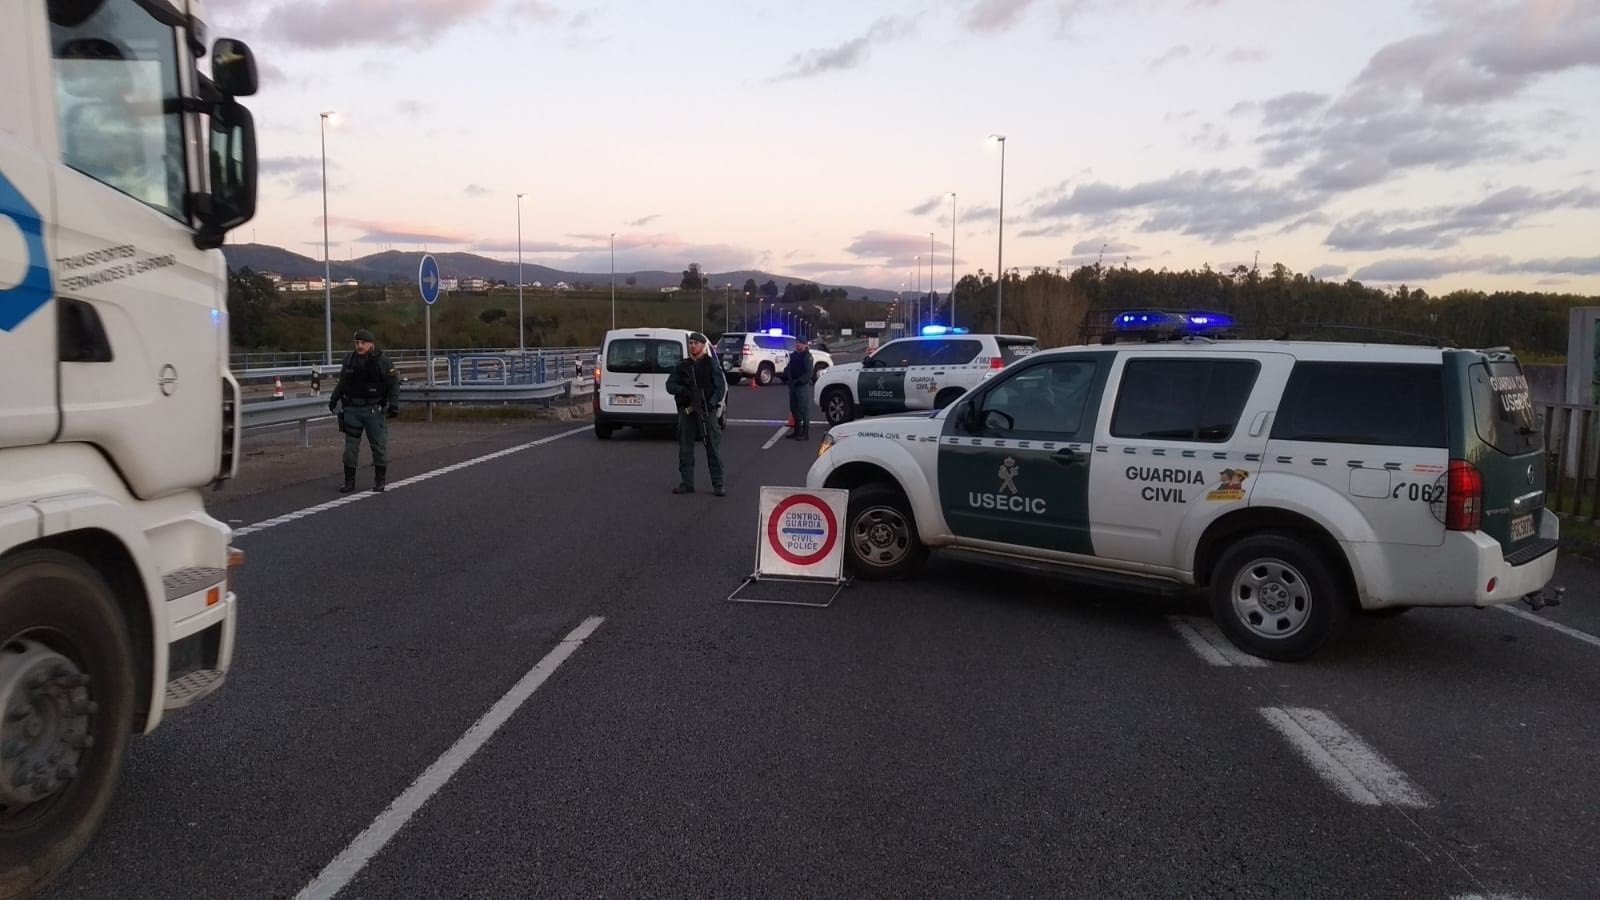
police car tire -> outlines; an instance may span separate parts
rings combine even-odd
[[[891,580],[905,578],[915,574],[927,557],[927,548],[921,542],[910,503],[898,488],[878,481],[850,491],[844,534],[847,566],[853,574],[865,580]],[[908,534],[909,547],[903,557],[891,564],[884,565],[861,558],[856,546],[855,533],[858,517],[886,508],[898,513]]]
[[[72,864],[93,838],[114,799],[133,722],[135,665],[132,645],[112,591],[100,575],[75,556],[55,550],[26,551],[0,564],[0,642],[7,644],[39,634],[49,636],[38,642],[75,663],[89,680],[85,686],[96,707],[89,715],[87,731],[94,743],[81,751],[77,774],[53,796],[16,812],[18,819],[8,822],[0,812],[0,897],[29,896]]]
[[[769,385],[773,380],[775,376],[775,368],[769,363],[762,363],[759,368],[756,380],[763,386]]]
[[[831,426],[843,424],[852,420],[852,402],[847,388],[840,386],[834,386],[825,390],[821,399],[821,405],[825,420]],[[837,399],[837,403],[832,402]]]
[[[1266,531],[1242,536],[1222,553],[1210,578],[1210,603],[1213,619],[1234,644],[1254,656],[1277,661],[1297,661],[1309,657],[1336,638],[1343,630],[1350,616],[1350,602],[1337,571],[1324,554],[1301,536],[1279,531]],[[1287,583],[1290,595],[1299,594],[1294,588],[1301,587],[1306,601],[1302,620],[1290,635],[1281,638],[1264,636],[1242,617],[1234,602],[1235,581],[1243,572],[1257,566]],[[1279,621],[1292,621],[1292,613]]]

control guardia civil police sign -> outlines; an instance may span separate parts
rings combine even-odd
[[[44,245],[42,222],[38,212],[4,174],[0,171],[0,331],[10,332],[49,302],[53,292],[47,254]]]
[[[756,570],[727,599],[738,602],[809,606],[829,606],[833,599],[820,603],[743,598],[739,595],[753,582],[807,582],[833,585],[835,597],[839,588],[847,582],[843,575],[843,533],[849,494],[844,490],[762,486],[758,510],[758,541]]]

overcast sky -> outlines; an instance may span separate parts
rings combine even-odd
[[[245,37],[258,55],[264,87],[250,102],[259,125],[264,189],[257,220],[234,236],[322,256],[319,111],[339,111],[327,134],[329,219],[335,258],[388,249],[470,250],[514,260],[520,191],[524,260],[605,273],[614,232],[617,269],[760,268],[797,277],[889,288],[914,285],[934,239],[933,285],[949,286],[952,192],[956,192],[956,273],[997,269],[1002,152],[987,135],[1005,134],[1004,265],[1068,267],[1095,261],[1175,270],[1253,262],[1381,286],[1600,291],[1600,0],[1120,0],[813,0],[809,3],[613,0],[211,0],[212,34]]]

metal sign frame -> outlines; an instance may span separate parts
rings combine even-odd
[[[758,508],[756,536],[756,568],[727,598],[728,602],[825,608],[830,607],[841,591],[854,581],[843,572],[846,517],[839,512],[848,509],[848,491],[840,489],[814,489],[763,485],[761,489],[762,502]],[[777,543],[778,522],[789,508],[807,502],[824,510],[824,519],[831,519],[826,546],[814,556],[821,557],[836,556],[831,573],[812,575],[767,571],[764,559],[768,549],[781,558],[791,555]],[[832,585],[833,591],[824,602],[776,600],[739,596],[754,583],[774,583]],[[804,556],[782,560],[792,566],[806,566],[811,564]],[[763,516],[760,511],[770,508],[771,513]]]

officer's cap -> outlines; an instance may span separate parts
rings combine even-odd
[[[354,339],[358,341],[371,342],[375,342],[375,339],[371,331],[364,329],[359,329],[354,334]]]
[[[691,332],[688,336],[687,340],[690,342],[695,342],[705,344],[709,343],[708,339],[703,333],[697,332]]]

